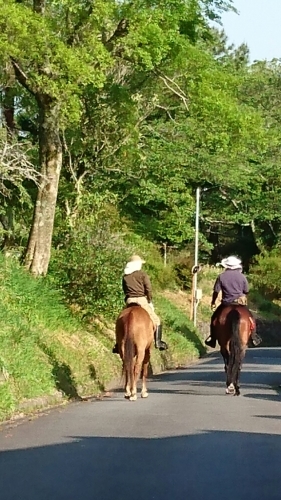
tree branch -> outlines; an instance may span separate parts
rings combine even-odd
[[[171,92],[182,100],[185,107],[187,111],[189,111],[188,104],[188,97],[186,94],[176,82],[158,70],[158,71],[155,72],[157,76],[159,76],[166,86]]]
[[[10,195],[12,189],[7,187],[6,182],[21,189],[22,185],[22,182],[27,179],[33,181],[37,186],[44,178],[44,176],[34,168],[28,157],[28,149],[23,144],[17,143],[12,143],[1,141],[0,144],[0,194],[7,197]]]
[[[15,73],[16,78],[21,85],[30,93],[35,97],[36,97],[36,93],[32,88],[28,82],[28,78],[27,76],[21,68],[18,62],[11,56],[10,55],[10,59]]]
[[[112,51],[114,46],[114,43],[119,39],[124,37],[128,34],[129,28],[129,20],[128,20],[124,18],[119,21],[119,22],[114,32],[111,37],[107,40],[103,40],[103,42],[108,51]]]
[[[214,220],[207,218],[202,217],[202,220],[210,224],[214,224],[229,225],[235,225],[239,224],[239,226],[241,226],[246,227],[251,226],[251,222],[249,223],[245,223],[231,222],[220,220]]]

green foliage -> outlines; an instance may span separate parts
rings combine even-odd
[[[147,242],[131,231],[129,227],[120,217],[111,195],[107,193],[102,195],[84,195],[71,219],[65,219],[64,232],[54,236],[58,247],[53,253],[50,269],[50,277],[61,287],[68,302],[79,306],[82,315],[89,315],[102,314],[110,318],[115,317],[117,313],[124,304],[124,298],[122,288],[122,280],[123,270],[127,260],[131,254],[136,253],[141,254],[147,262],[145,268],[151,279],[154,290],[173,286],[175,277],[170,266],[164,268],[163,261],[158,251],[152,243]]]
[[[69,302],[80,307],[82,314],[95,314],[106,313],[112,318],[121,307],[123,300],[121,281],[124,264],[128,250],[124,244],[122,230],[122,222],[119,218],[114,203],[110,202],[108,195],[92,195],[84,196],[70,219],[65,219],[64,231],[58,237],[58,247],[53,253],[50,269],[50,275],[64,291],[65,296]]]
[[[190,290],[192,283],[192,273],[191,271],[194,264],[194,257],[191,251],[183,251],[173,258],[173,266],[175,270],[177,277],[177,281],[182,288],[186,290]]]
[[[68,399],[77,399],[84,395],[97,395],[109,384],[118,379],[121,372],[121,363],[119,358],[111,353],[114,337],[113,325],[95,321],[87,326],[72,315],[62,303],[62,295],[52,288],[46,279],[35,279],[22,269],[14,258],[5,258],[0,254],[1,301],[0,316],[0,421],[19,413],[26,413],[33,409],[60,403]],[[164,323],[164,335],[170,346],[167,356],[154,350],[152,354],[152,366],[153,372],[168,368],[175,368],[197,358],[204,350],[200,340],[184,314],[168,301],[159,296],[155,297],[157,309]]]
[[[109,350],[104,347],[102,342],[93,336],[98,327],[90,334],[80,322],[71,315],[68,309],[64,306],[61,294],[50,287],[46,279],[35,279],[20,268],[15,258],[5,258],[0,254],[1,299],[0,314],[0,420],[27,409],[26,401],[31,400],[30,405],[46,405],[61,402],[63,398],[77,398],[78,394],[96,393],[119,372],[119,363],[115,358],[106,366],[105,360]]]
[[[281,299],[281,262],[280,253],[278,249],[269,253],[264,253],[256,257],[256,263],[251,272],[250,277],[252,285],[256,289],[266,297],[273,299]]]
[[[165,328],[168,333],[167,338],[172,349],[176,348],[177,351],[182,352],[183,356],[181,360],[182,365],[186,363],[186,357],[184,360],[185,351],[188,346],[189,360],[198,358],[198,357],[206,352],[205,346],[195,330],[191,322],[187,319],[186,314],[179,310],[177,307],[164,297],[157,297],[155,304],[163,322],[164,322]],[[165,332],[164,334],[166,339]]]

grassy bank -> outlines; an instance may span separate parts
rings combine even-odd
[[[0,308],[0,421],[16,415],[28,413],[34,409],[89,395],[98,395],[114,381],[120,380],[121,364],[118,356],[112,355],[111,350],[114,337],[113,325],[97,319],[86,325],[76,318],[62,302],[60,294],[51,288],[44,279],[34,279],[19,266],[16,261],[0,256],[1,303]],[[167,368],[173,368],[198,358],[205,351],[201,341],[187,319],[186,314],[166,298],[159,296],[155,304],[164,324],[164,335],[171,348],[164,354],[154,350],[152,354],[152,369],[155,373]]]

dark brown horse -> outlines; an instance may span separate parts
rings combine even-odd
[[[227,394],[240,395],[239,382],[239,378],[243,360],[244,358],[251,333],[252,319],[249,311],[246,306],[232,304],[232,305],[222,307],[213,323],[215,336],[220,346],[220,351],[224,360],[225,365]]]
[[[123,310],[118,317],[116,323],[116,340],[118,347],[119,354],[123,362],[123,373],[125,376],[125,397],[131,401],[137,400],[137,383],[141,373],[142,375],[142,384],[141,397],[144,398],[148,397],[146,382],[150,357],[150,351],[154,336],[154,325],[148,313],[139,305],[132,304]]]

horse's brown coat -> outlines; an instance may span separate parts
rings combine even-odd
[[[142,389],[141,393],[142,397],[147,397],[147,393],[146,380],[148,371],[148,367],[150,359],[150,351],[154,336],[154,325],[148,313],[140,305],[132,305],[123,310],[118,317],[116,323],[116,341],[118,346],[119,354],[123,362],[123,372],[125,376],[125,396],[131,400],[137,399],[137,382],[142,372]]]
[[[227,376],[226,384],[228,389],[230,385],[234,385],[235,393],[238,395],[240,394],[239,385],[239,377],[243,360],[244,358],[251,333],[251,329],[252,319],[249,310],[244,306],[233,304],[222,308],[218,315],[213,322],[215,336],[220,346],[220,351],[225,363],[225,369]]]

